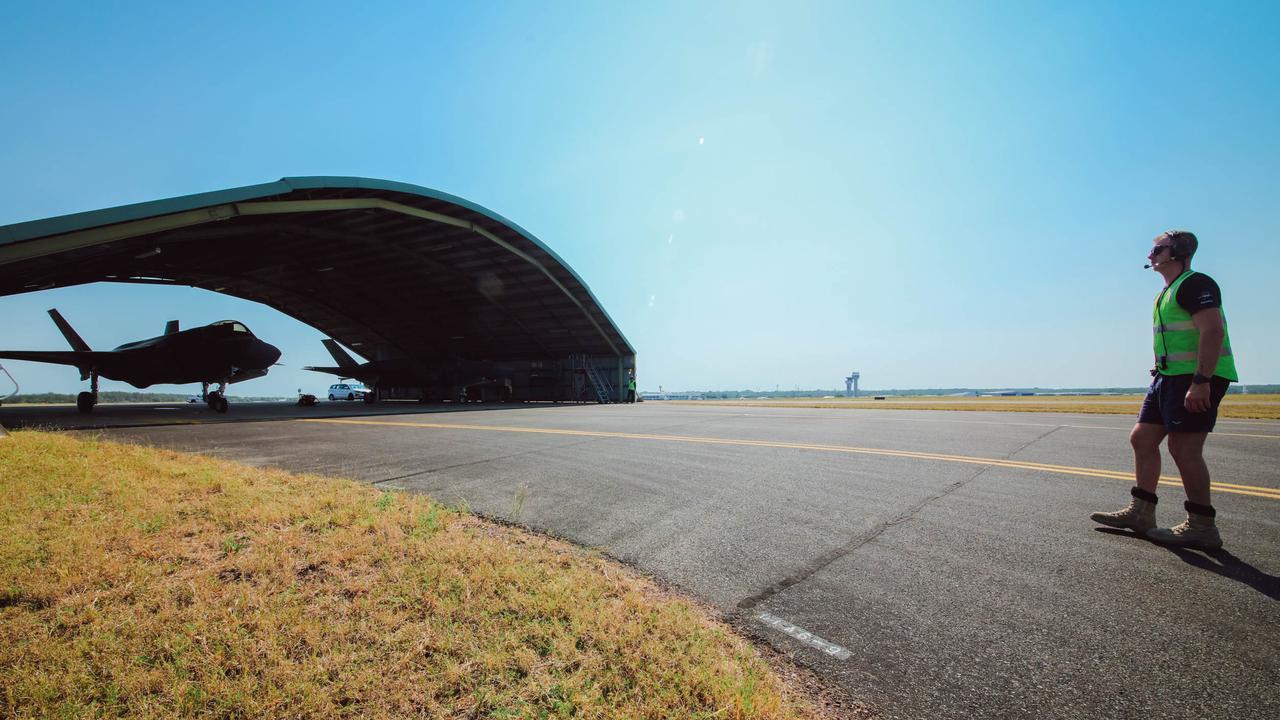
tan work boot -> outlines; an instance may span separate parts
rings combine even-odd
[[[1092,521],[1115,528],[1131,529],[1142,535],[1156,526],[1154,514],[1157,503],[1134,496],[1127,507],[1118,511],[1110,512],[1095,512],[1089,517]]]
[[[1171,528],[1157,528],[1146,531],[1147,538],[1161,544],[1205,550],[1215,550],[1221,548],[1223,544],[1213,516],[1188,512],[1187,519],[1182,523]]]

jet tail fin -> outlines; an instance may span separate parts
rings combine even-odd
[[[305,366],[301,369],[305,370],[331,374],[339,377],[337,379],[349,379],[351,376],[345,374],[348,370],[348,368],[333,366],[334,367],[316,366]]]
[[[164,334],[167,335],[175,334],[179,332],[179,320],[171,320],[166,323]]]
[[[62,316],[56,308],[51,308],[48,312],[55,324],[64,336],[73,349],[80,352],[91,352],[91,349],[76,332],[72,327]]]
[[[355,368],[360,365],[335,341],[327,338],[321,341],[340,367],[345,368]]]

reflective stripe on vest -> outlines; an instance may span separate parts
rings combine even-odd
[[[1175,362],[1196,361],[1198,358],[1198,352],[1178,352],[1176,353],[1171,353],[1165,356],[1166,360],[1170,362]],[[1230,357],[1232,354],[1230,349],[1224,345],[1220,352],[1220,357]]]
[[[1200,333],[1196,328],[1189,313],[1177,303],[1176,297],[1181,284],[1194,273],[1188,269],[1160,293],[1153,309],[1153,345],[1157,369],[1164,375],[1181,375],[1196,373]],[[1225,314],[1220,307],[1223,319],[1224,338],[1218,361],[1213,374],[1234,381],[1238,380],[1231,349]]]

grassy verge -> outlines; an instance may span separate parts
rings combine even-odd
[[[1137,415],[1143,395],[1106,397],[1091,396],[1075,397],[934,397],[892,398],[877,401],[871,398],[850,398],[820,399],[791,398],[774,400],[726,400],[670,401],[684,404],[806,408],[944,410],[966,411],[1037,412]],[[1280,419],[1280,395],[1243,395],[1235,394],[1225,397],[1219,409],[1219,418],[1256,419]]]
[[[452,511],[420,496],[383,492],[352,482],[254,469],[202,457],[37,432],[18,432],[0,442],[0,717],[172,717],[789,718],[817,717],[820,711],[781,681],[752,647],[692,605],[666,596],[648,582],[587,551]]]

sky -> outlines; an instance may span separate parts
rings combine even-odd
[[[848,372],[860,371],[862,388],[1141,386],[1151,365],[1150,306],[1163,281],[1142,266],[1153,237],[1165,229],[1189,229],[1201,238],[1194,266],[1219,281],[1242,383],[1280,383],[1274,270],[1280,262],[1280,4],[1147,2],[401,3],[28,3],[0,0],[0,225],[303,175],[361,176],[413,183],[460,196],[514,221],[550,247],[579,274],[636,349],[641,390],[841,388]],[[234,317],[282,349],[284,366],[232,389],[239,396],[322,392],[333,379],[298,368],[329,363],[318,332],[262,305],[192,289],[98,284],[0,297],[0,345],[7,349],[67,349],[44,310],[57,306],[95,350],[155,335],[174,317],[187,327]],[[24,392],[83,390],[75,369],[4,360]],[[0,398],[13,388],[0,374]]]

